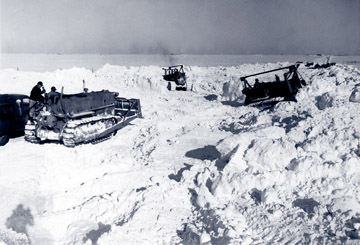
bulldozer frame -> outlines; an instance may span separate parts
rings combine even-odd
[[[306,83],[297,70],[300,64],[296,63],[295,65],[284,67],[262,72],[257,73],[241,77],[240,80],[244,83],[242,92],[246,95],[245,103],[246,105],[258,102],[262,102],[279,97],[283,97],[285,101],[296,101],[295,95],[297,94],[299,88],[306,85]],[[247,78],[261,75],[278,71],[287,70],[289,71],[283,74],[284,79],[282,82],[276,74],[276,81],[272,82],[259,82],[257,78],[254,85],[250,85]]]

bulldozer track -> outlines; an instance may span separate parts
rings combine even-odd
[[[28,123],[25,127],[24,138],[26,141],[31,143],[38,144],[40,143],[40,141],[36,136],[36,128],[35,124],[31,123],[32,124]]]
[[[40,143],[40,140],[34,136],[25,135],[27,136],[24,137],[26,141],[31,143],[38,144]]]
[[[67,122],[61,134],[62,141],[65,146],[70,147],[74,147],[81,144],[89,144],[87,143],[96,144],[102,142],[112,137],[114,131],[108,134],[99,138],[101,134],[115,125],[123,119],[119,116],[108,115],[106,116],[99,116],[77,120],[74,119]],[[35,124],[27,124],[25,131],[25,140],[28,142],[38,144],[42,142],[36,135],[36,128]]]
[[[95,144],[101,142],[110,138],[112,134],[109,134],[103,137],[99,138],[98,137],[101,133],[115,125],[122,117],[110,116],[96,116],[98,117],[87,118],[79,120],[72,120],[67,123],[63,130],[62,136],[62,140],[65,146],[70,147],[75,147],[76,145],[90,143]]]

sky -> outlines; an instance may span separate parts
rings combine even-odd
[[[40,53],[63,54],[83,53],[108,54],[302,54],[360,55],[360,0],[192,0],[0,0],[0,17],[1,53]]]

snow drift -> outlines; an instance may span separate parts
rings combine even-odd
[[[360,217],[359,175],[360,153],[360,121],[359,98],[360,72],[351,66],[338,65],[325,69],[308,69],[301,67],[299,71],[308,84],[297,93],[297,102],[282,102],[267,110],[243,105],[242,85],[239,78],[244,75],[289,65],[289,63],[268,63],[223,67],[186,67],[185,71],[192,91],[180,92],[168,91],[159,66],[126,67],[106,65],[95,72],[80,68],[43,73],[18,71],[7,69],[0,71],[1,86],[0,93],[28,93],[39,79],[49,91],[50,86],[63,87],[66,94],[82,91],[82,80],[86,80],[86,86],[92,91],[106,89],[119,92],[120,96],[141,98],[144,119],[135,121],[109,140],[97,145],[84,145],[71,149],[55,144],[32,145],[19,138],[11,139],[9,143],[0,149],[0,188],[1,194],[0,225],[0,241],[9,244],[204,244],[237,244],[356,243],[359,239]],[[263,79],[271,80],[271,75]]]

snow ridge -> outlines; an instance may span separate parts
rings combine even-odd
[[[0,242],[12,244],[119,244],[222,244],[354,244],[359,242],[360,215],[359,177],[360,151],[360,71],[353,67],[339,64],[325,69],[311,69],[301,66],[298,70],[308,84],[297,93],[297,102],[281,102],[268,109],[244,105],[240,76],[291,65],[288,63],[265,63],[226,67],[184,67],[193,91],[168,91],[159,66],[130,67],[106,65],[94,72],[81,68],[42,73],[8,70],[0,70],[0,79],[7,82],[0,89],[1,93],[27,93],[38,80],[43,81],[47,89],[54,85],[68,93],[82,92],[83,80],[90,91],[106,89],[118,92],[123,97],[140,98],[144,118],[135,120],[109,140],[96,145],[82,145],[70,149],[57,144],[32,145],[20,138],[13,139],[0,150],[0,159],[7,159],[0,164],[0,177],[1,201],[6,204],[0,210]],[[14,216],[20,206],[33,221],[24,225],[22,230],[17,230],[5,221]],[[260,78],[269,81],[273,79],[272,74]],[[22,225],[20,217],[17,222]]]

